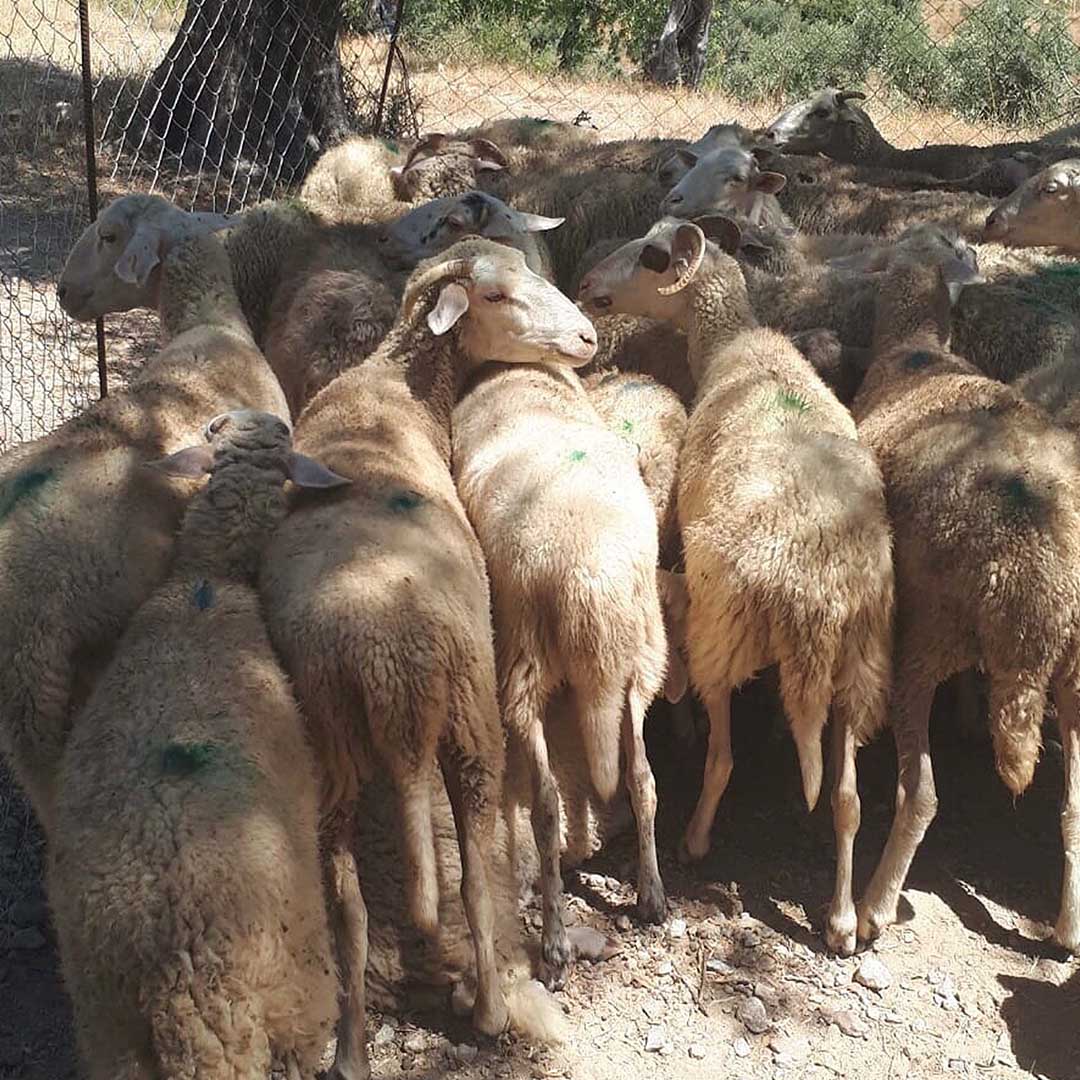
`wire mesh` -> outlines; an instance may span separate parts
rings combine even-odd
[[[533,116],[590,123],[606,138],[698,135],[721,119],[763,124],[783,105],[831,82],[865,90],[867,108],[886,138],[904,147],[936,142],[986,143],[1075,125],[1080,118],[1080,6],[1076,0],[730,0],[717,7],[705,0],[435,0],[411,0],[391,60],[382,131],[392,135],[458,129],[504,117]],[[397,9],[396,0],[89,0],[101,201],[131,190],[157,191],[185,206],[228,212],[294,189],[326,141],[374,125]],[[93,326],[71,322],[58,308],[54,282],[73,241],[88,220],[80,113],[78,21],[76,0],[0,0],[0,450],[46,432],[97,397]],[[119,384],[156,347],[156,318],[137,312],[107,319],[109,374]]]

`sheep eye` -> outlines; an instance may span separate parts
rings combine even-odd
[[[103,243],[107,244],[111,244],[115,243],[116,239],[116,235],[111,233],[107,234],[102,234],[100,238]]]
[[[486,295],[485,298],[488,302],[497,303],[504,301],[506,299],[506,295],[501,292],[494,292]]]
[[[816,118],[826,118],[829,114],[829,110],[823,106],[813,109],[810,115]]]

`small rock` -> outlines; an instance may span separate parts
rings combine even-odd
[[[772,1037],[768,1044],[775,1056],[775,1064],[783,1066],[787,1066],[797,1064],[809,1057],[811,1050],[808,1040],[802,1037],[779,1034]]]
[[[647,1001],[643,1004],[642,1009],[647,1018],[655,1024],[662,1019],[666,1010],[664,1002],[656,999],[652,999]]]
[[[706,1051],[704,1047],[697,1043],[689,1045],[688,1054],[690,1058],[697,1060],[703,1060],[706,1056]]]
[[[765,983],[759,982],[754,985],[753,992],[766,1006],[774,1007],[778,1004],[780,996],[779,991],[774,987]]]
[[[870,1030],[868,1025],[851,1010],[842,1006],[822,1006],[819,1011],[827,1023],[835,1024],[844,1035],[853,1038],[867,1038]]]
[[[707,972],[718,974],[730,974],[733,970],[730,964],[723,960],[718,958],[712,958],[707,961],[705,966]]]
[[[632,926],[630,918],[625,914],[622,914],[617,917],[615,924],[617,929],[621,932],[627,932],[631,930]]]
[[[685,920],[681,918],[674,918],[671,922],[668,929],[669,936],[673,939],[680,939],[686,936],[687,930],[687,924]]]
[[[396,1032],[395,1028],[389,1024],[384,1022],[379,1028],[375,1034],[373,1040],[374,1046],[382,1046],[388,1044],[394,1040]]]
[[[664,961],[656,968],[656,974],[659,976],[670,976],[673,972],[673,965],[671,961]]]
[[[893,982],[891,973],[884,963],[874,954],[869,954],[864,957],[855,974],[855,981],[868,989],[878,992],[886,990]]]
[[[405,1039],[403,1046],[403,1050],[412,1054],[418,1054],[424,1051],[426,1047],[426,1039],[423,1033],[419,1032],[414,1032]]]
[[[740,1036],[736,1038],[733,1044],[733,1050],[736,1056],[740,1058],[745,1058],[749,1056],[751,1052],[751,1046],[745,1038]]]
[[[758,947],[760,943],[758,934],[753,929],[741,929],[735,936],[736,943],[746,949],[753,949]]]
[[[648,1030],[646,1038],[645,1047],[646,1052],[659,1052],[664,1045],[666,1041],[663,1028],[658,1025],[652,1025]]]
[[[758,997],[750,997],[739,1005],[736,1015],[747,1030],[754,1034],[761,1034],[768,1030],[770,1024],[764,1003]]]
[[[888,1011],[883,1014],[883,1020],[887,1023],[896,1025],[904,1022],[903,1016],[893,1011]]]
[[[913,931],[909,930],[904,930],[901,934],[902,941],[906,944],[912,944],[915,940],[915,935]]]
[[[948,1068],[952,1071],[967,1074],[970,1070],[970,1063],[964,1059],[952,1058],[948,1062]]]
[[[534,912],[531,916],[531,922],[534,929],[542,929],[543,919],[541,912]]]
[[[468,1044],[460,1044],[454,1048],[453,1053],[457,1060],[463,1063],[469,1063],[477,1058],[479,1051],[477,1046]]]

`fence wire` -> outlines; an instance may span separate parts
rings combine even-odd
[[[829,83],[866,91],[866,107],[886,137],[902,147],[942,141],[978,143],[1040,134],[1080,122],[1080,7],[1077,0],[731,0],[715,7],[702,0],[588,0],[410,0],[391,60],[382,131],[392,135],[458,129],[503,117],[530,116],[589,122],[605,137],[697,136],[719,119],[763,124],[783,105]],[[101,202],[131,190],[157,191],[185,206],[228,212],[295,189],[327,138],[373,127],[398,7],[393,0],[93,0],[89,4]],[[0,0],[0,450],[47,432],[98,396],[93,325],[72,323],[58,308],[54,282],[75,238],[88,221],[80,102],[78,9],[75,0]],[[157,347],[156,319],[145,312],[107,319],[109,374],[117,385]],[[698,87],[658,85],[665,80],[700,79]]]

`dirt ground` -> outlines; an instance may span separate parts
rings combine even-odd
[[[935,724],[935,764],[942,807],[910,874],[901,921],[868,953],[845,960],[828,957],[819,938],[820,914],[831,892],[833,838],[827,797],[810,817],[803,808],[794,749],[761,693],[751,689],[737,703],[735,727],[736,770],[714,830],[714,850],[702,866],[687,870],[673,857],[700,780],[704,747],[685,751],[670,736],[663,713],[650,721],[649,740],[660,788],[659,844],[671,915],[664,927],[642,929],[633,920],[634,836],[624,834],[582,869],[566,873],[570,919],[602,930],[618,942],[618,955],[594,965],[580,963],[560,997],[572,1035],[564,1047],[538,1050],[508,1036],[495,1045],[480,1041],[448,1010],[369,1018],[376,1078],[568,1078],[572,1080],[625,1080],[629,1077],[807,1080],[966,1077],[1080,1080],[1080,969],[1044,940],[1055,915],[1061,870],[1057,807],[1062,780],[1060,748],[1050,739],[1034,787],[1015,805],[993,774],[989,743],[961,743],[942,714]],[[42,842],[29,813],[8,783],[0,789],[0,1078],[54,1080],[77,1076],[68,1006],[58,978],[56,953],[40,883]],[[890,821],[895,764],[887,734],[859,757],[864,821],[857,847],[857,886],[866,883]],[[860,971],[890,984],[881,991],[866,989],[856,978]],[[539,912],[531,909],[522,915],[533,935]],[[870,972],[866,957],[885,966],[885,975]]]

